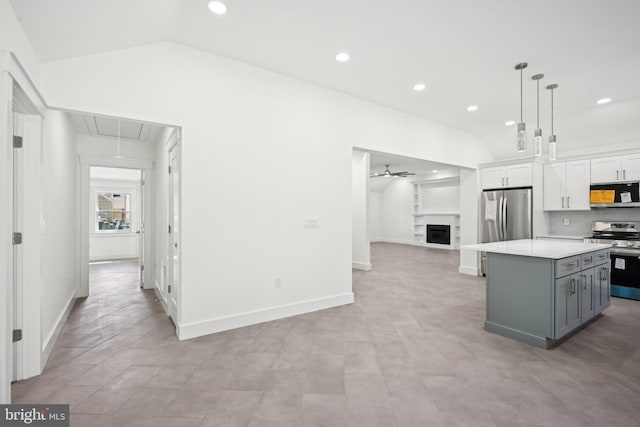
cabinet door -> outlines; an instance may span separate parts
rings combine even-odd
[[[561,210],[565,208],[564,202],[565,192],[566,163],[563,162],[559,163],[544,164],[543,179],[544,183],[543,202],[545,211],[552,211]]]
[[[555,339],[560,338],[575,328],[580,325],[580,303],[579,299],[580,287],[580,273],[578,273],[555,280]]]
[[[580,281],[581,289],[580,293],[581,317],[581,321],[584,322],[590,320],[595,314],[595,268],[589,269],[581,272],[581,283]]]
[[[591,183],[609,183],[618,181],[621,177],[621,172],[620,157],[616,156],[614,157],[607,157],[591,159]]]
[[[595,267],[594,272],[594,296],[595,304],[594,308],[595,314],[599,314],[610,305],[610,286],[609,281],[610,267],[610,263],[609,263]]]
[[[510,165],[505,167],[506,175],[506,181],[505,183],[506,187],[525,187],[532,186],[533,181],[532,172],[532,163],[524,163],[522,164]]]
[[[482,169],[481,175],[482,185],[482,189],[492,189],[501,188],[505,186],[504,181],[505,181],[502,167],[494,167]]]
[[[590,160],[582,160],[578,161],[566,162],[566,208],[572,210],[590,210]]]
[[[636,154],[621,156],[621,165],[622,173],[621,180],[628,181],[636,181],[640,180],[640,153]]]

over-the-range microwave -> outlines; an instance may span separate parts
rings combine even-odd
[[[640,182],[623,182],[625,183],[593,184],[590,187],[590,206],[595,208],[618,207],[640,207]]]

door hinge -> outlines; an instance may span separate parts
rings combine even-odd
[[[140,268],[141,271],[144,271],[145,270],[144,265],[141,265]]]
[[[23,146],[23,137],[14,135],[13,138],[13,147],[16,148],[22,148]]]
[[[168,293],[171,293],[171,285],[169,285],[168,288]]]
[[[172,171],[171,166],[168,166],[168,172],[170,175]]]
[[[140,183],[141,186],[144,186],[145,184],[145,180],[141,180]]]
[[[12,239],[13,245],[18,245],[22,244],[23,237],[21,232],[14,232],[12,236]]]
[[[168,232],[170,235],[171,231],[171,225],[168,225]]]
[[[22,329],[14,329],[12,333],[12,340],[13,342],[17,342],[22,340]]]

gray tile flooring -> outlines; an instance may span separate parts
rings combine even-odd
[[[389,244],[372,245],[374,271],[353,273],[355,304],[178,342],[173,327],[150,291],[141,291],[136,285],[136,263],[126,262],[91,266],[93,296],[77,302],[42,376],[13,384],[14,402],[45,403],[71,403],[71,426],[517,426],[640,426],[640,302],[614,298],[604,316],[555,349],[543,350],[483,331],[485,279],[457,274],[458,252]]]

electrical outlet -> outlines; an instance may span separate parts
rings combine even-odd
[[[282,277],[280,275],[276,275],[278,276],[275,276],[274,286],[277,288],[281,288],[282,286]]]
[[[304,228],[307,229],[317,229],[318,227],[318,218],[305,218],[304,221]]]
[[[570,218],[563,218],[563,225],[565,226],[569,226],[570,224]]]

